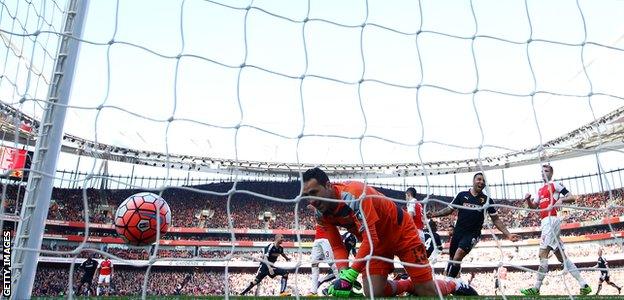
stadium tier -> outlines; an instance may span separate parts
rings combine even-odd
[[[278,218],[292,218],[293,205],[265,202],[261,199],[241,197],[232,202],[232,206],[256,217],[231,231],[227,229],[222,219],[217,217],[224,213],[225,199],[214,198],[210,201],[202,201],[206,206],[197,205],[199,195],[187,191],[170,190],[163,193],[175,213],[173,224],[189,224],[170,228],[161,241],[151,277],[182,281],[188,273],[196,281],[222,275],[226,263],[235,278],[246,278],[254,274],[263,249],[272,239],[275,234],[283,234],[287,238],[283,245],[292,262],[277,262],[277,266],[293,270],[297,267],[302,276],[299,288],[308,289],[312,242],[315,231],[307,229],[294,230],[280,223]],[[41,253],[37,277],[63,273],[62,280],[34,286],[36,295],[61,295],[66,293],[59,282],[66,282],[69,264],[81,264],[92,251],[88,250],[75,254],[70,253],[83,241],[85,222],[80,218],[83,214],[80,206],[82,190],[70,189],[54,189],[56,207],[52,208],[47,221],[42,250],[54,251]],[[89,224],[90,232],[85,245],[89,249],[97,249],[113,256],[118,276],[113,279],[117,293],[130,295],[140,289],[141,280],[120,282],[124,279],[138,273],[146,266],[153,247],[129,247],[116,233],[110,221],[111,212],[106,210],[117,205],[116,200],[136,192],[136,190],[102,190],[88,189],[87,193],[93,219]],[[589,211],[569,209],[569,216],[561,227],[567,255],[581,268],[594,266],[596,249],[601,248],[612,267],[624,266],[624,256],[619,245],[612,238],[624,236],[624,216],[600,217],[620,211],[616,207],[606,213],[581,215]],[[521,275],[517,267],[536,269],[539,263],[535,256],[539,243],[539,226],[519,227],[513,226],[509,231],[522,235],[523,241],[493,240],[493,234],[501,239],[500,231],[483,229],[482,241],[464,260],[463,269],[464,277],[471,273],[478,274],[480,291],[494,291],[487,280],[499,266],[499,261],[505,261],[510,271],[510,279]],[[599,207],[605,203],[621,204],[621,189],[607,193],[583,195],[576,204],[582,207]],[[295,191],[298,183],[246,182],[240,184],[253,190],[273,191],[274,196],[286,198],[294,196],[283,191]],[[208,284],[186,288],[183,293],[190,295],[222,295],[222,287]],[[449,257],[446,249],[431,263],[437,272],[443,272]],[[300,210],[301,228],[312,228],[314,220],[306,218],[308,211]],[[174,287],[149,289],[151,295],[169,295],[174,293]],[[276,283],[270,280],[259,291],[259,295],[272,295]],[[216,183],[208,186],[194,187],[199,189],[227,190],[231,183]],[[449,231],[440,230],[444,249],[449,247]],[[18,197],[18,186],[7,185],[7,194]],[[13,211],[12,201],[6,201],[5,211]],[[559,265],[554,256],[548,262],[555,268]],[[399,195],[403,192],[384,189],[387,194]],[[245,220],[236,213],[232,213],[233,220]],[[515,204],[514,200],[497,201],[496,203]],[[9,224],[17,218],[9,216],[5,221]],[[619,278],[622,272],[616,271],[612,278]],[[397,270],[403,269],[399,263],[394,263]],[[576,218],[586,219],[582,222],[573,222]],[[430,196],[448,201],[447,197]],[[231,232],[237,241],[232,243]],[[322,270],[327,270],[327,265],[321,265]],[[449,219],[437,223],[453,222]],[[95,259],[104,258],[99,253]],[[518,291],[509,290],[510,295]],[[558,274],[551,281],[556,282]],[[263,218],[267,214],[274,217]]]
[[[224,229],[228,227],[226,208],[227,197],[218,197],[204,194],[199,191],[226,192],[232,187],[232,183],[216,183],[203,186],[194,186],[198,191],[191,191],[178,188],[165,189],[163,196],[176,213],[172,220],[173,227]],[[263,198],[241,194],[234,194],[231,204],[231,217],[235,230],[265,229],[288,230],[295,228],[294,219],[295,210],[292,204],[272,202]],[[581,196],[576,205],[578,209],[573,206],[566,206],[562,212],[561,217],[565,223],[580,223],[595,221],[613,223],[609,218],[624,215],[623,189],[618,189],[608,192],[587,194]],[[54,188],[52,196],[52,203],[48,216],[48,225],[65,224],[73,227],[80,226],[80,221],[84,222],[83,209],[83,189],[66,189]],[[86,190],[88,202],[90,206],[90,222],[103,225],[92,225],[96,228],[112,228],[111,223],[115,208],[127,197],[142,190],[125,189],[101,190],[91,188]],[[242,191],[248,191],[284,199],[294,199],[298,194],[301,185],[297,182],[239,182],[236,187]],[[539,228],[539,219],[527,217],[513,218],[511,214],[518,213],[522,216],[526,216],[527,212],[503,206],[522,207],[522,200],[493,199],[501,215],[512,222],[510,228]],[[6,193],[7,197],[4,203],[5,213],[16,213],[15,200],[20,200],[24,193],[23,187],[16,185],[7,185]],[[305,205],[300,205],[297,211],[299,218],[299,228],[303,230],[312,230],[314,225],[313,215],[306,212]],[[402,201],[403,195],[402,191],[379,188],[386,196]],[[430,198],[446,203],[452,201],[451,197],[429,195]],[[445,221],[440,223],[439,230],[443,233],[448,230],[453,222]],[[429,206],[429,210],[436,210],[446,205],[433,201]],[[589,225],[563,225],[562,229]],[[58,223],[61,221],[71,221],[71,223]],[[426,195],[418,194],[421,199]]]

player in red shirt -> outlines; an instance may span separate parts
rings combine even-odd
[[[303,196],[311,196],[308,202],[320,212],[316,223],[326,229],[326,236],[331,245],[340,270],[339,277],[329,289],[331,296],[348,297],[360,273],[363,273],[364,293],[369,296],[394,296],[407,292],[421,296],[437,295],[436,282],[442,295],[453,294],[463,294],[465,286],[455,280],[438,280],[434,283],[425,247],[419,237],[412,219],[394,202],[371,187],[359,182],[331,183],[325,172],[318,168],[306,170],[303,176]],[[337,226],[344,228],[356,236],[361,243],[354,262],[351,266],[345,261],[348,257],[340,235]],[[373,258],[365,259],[370,255],[393,260],[395,255],[404,263],[409,263],[417,266],[404,266],[410,278],[406,280],[388,280],[388,276],[394,269],[393,263]]]
[[[530,194],[526,194],[525,200],[530,208],[534,209],[539,208],[539,212],[541,220],[541,239],[539,253],[540,264],[538,270],[537,279],[534,287],[520,290],[523,295],[538,295],[542,282],[548,271],[548,258],[552,250],[556,257],[579,283],[581,296],[591,293],[591,287],[585,282],[576,266],[565,254],[563,247],[563,243],[560,237],[561,221],[557,215],[557,207],[564,203],[576,201],[577,197],[568,191],[562,184],[552,181],[553,175],[553,167],[547,164],[542,166],[542,177],[545,185],[539,189],[537,202]]]
[[[405,195],[407,203],[407,210],[412,218],[417,229],[421,231],[424,229],[424,217],[422,204],[417,201],[416,196],[416,192],[415,188],[411,187],[406,190]]]
[[[96,295],[99,296],[101,292],[101,285],[105,286],[107,293],[109,293],[110,282],[112,278],[113,274],[113,265],[109,258],[107,256],[104,261],[102,261],[98,267],[97,271],[99,271],[98,284],[96,292]]]

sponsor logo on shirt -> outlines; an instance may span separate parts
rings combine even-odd
[[[463,203],[463,206],[471,208],[481,208],[482,206],[477,204],[467,203]]]

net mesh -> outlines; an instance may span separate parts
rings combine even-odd
[[[163,3],[117,1],[90,5],[72,100],[68,108],[67,131],[99,143],[122,146],[138,141],[133,148],[163,153],[166,162],[159,171],[165,179],[157,184],[156,191],[186,190],[212,197],[225,197],[230,250],[220,258],[176,258],[195,266],[208,266],[210,262],[224,262],[223,295],[241,292],[232,283],[232,264],[239,259],[259,261],[258,255],[240,254],[233,214],[241,195],[292,205],[297,252],[293,290],[296,295],[307,293],[299,287],[306,278],[298,275],[306,264],[300,224],[307,197],[282,198],[238,187],[250,177],[241,172],[222,171],[213,178],[234,182],[227,190],[215,191],[191,187],[171,181],[182,173],[172,168],[171,153],[201,152],[203,157],[225,157],[237,162],[247,160],[323,164],[344,162],[362,166],[395,162],[397,156],[421,163],[423,176],[412,180],[422,183],[424,196],[433,194],[434,178],[425,165],[433,157],[440,160],[476,157],[480,170],[483,158],[539,144],[534,159],[544,163],[544,145],[552,138],[602,116],[620,106],[624,93],[617,80],[624,57],[622,37],[614,33],[622,21],[617,18],[623,2],[598,5],[585,1],[559,1],[547,4],[527,0],[504,4],[494,1],[434,3],[425,1],[389,4],[382,1],[353,1],[338,4],[327,1],[302,1],[286,5],[260,1],[245,2],[185,1]],[[4,60],[0,82],[1,101],[37,119],[47,102],[46,98],[66,4],[62,1],[2,1],[0,27]],[[85,219],[85,237],[76,248],[65,251],[40,249],[42,255],[71,255],[76,263],[80,253],[86,250],[144,269],[141,292],[144,298],[150,290],[152,266],[167,259],[160,256],[157,242],[147,261],[127,260],[88,242],[90,206],[87,186],[107,187],[104,180],[121,188],[146,188],[142,183],[109,176],[98,165],[104,158],[89,155],[87,144],[83,149],[85,176],[59,177],[55,180],[81,186]],[[603,145],[601,132],[595,148],[577,150],[595,158],[603,192],[608,191],[608,199],[617,199],[614,172],[608,173],[603,166],[613,164],[613,154],[603,163],[603,146],[619,155],[612,145]],[[537,272],[524,264],[509,260],[499,235],[490,234],[500,254],[495,265],[522,270],[509,275],[510,281],[525,282]],[[617,201],[601,207],[563,206],[573,210],[598,211],[606,218],[622,207]],[[384,133],[378,124],[411,117],[416,125]],[[2,143],[19,149],[37,135],[13,136],[13,143],[4,129]],[[4,111],[16,133],[25,121],[17,112]],[[18,200],[25,185],[18,185],[17,195],[7,196],[8,179],[3,179],[3,201]],[[523,206],[487,203],[491,206],[517,211],[534,211]],[[490,130],[512,119],[517,126],[506,131]],[[18,216],[19,209],[5,212],[3,204],[2,221]],[[380,180],[355,173],[350,176],[375,184]],[[426,196],[424,207],[446,202]],[[431,258],[432,265],[445,262],[437,250]],[[621,250],[619,234],[609,222],[610,231]],[[504,142],[499,137],[513,134],[522,137]],[[491,267],[492,263],[476,260],[470,265]],[[67,286],[75,286],[73,263]],[[141,17],[146,7],[154,6],[153,15]],[[563,280],[568,295],[577,292]],[[550,279],[569,274],[567,267]],[[169,86],[164,95],[154,86]],[[231,35],[219,34],[219,28],[226,28]],[[404,178],[390,178],[385,181],[398,183]],[[561,107],[573,108],[558,116]],[[523,26],[502,26],[509,21]],[[524,12],[521,20],[512,11]],[[253,149],[265,147],[257,156]],[[531,191],[520,185],[522,192]]]
[[[2,71],[0,75],[0,97],[3,103],[12,103],[10,107],[4,106],[1,113],[2,125],[2,145],[18,149],[23,149],[25,145],[30,145],[34,143],[33,136],[26,133],[32,133],[34,124],[21,117],[21,111],[35,112],[31,115],[37,119],[45,102],[48,88],[51,83],[51,76],[58,43],[58,34],[61,27],[64,10],[54,1],[42,2],[2,2],[0,7],[1,25],[0,37],[2,41]],[[7,185],[3,183],[2,199],[4,204],[1,209],[3,217],[1,221],[4,229],[5,215],[15,216],[19,214],[19,205],[17,201],[23,194],[26,188],[22,185],[18,185],[15,195],[10,195],[7,199]],[[7,167],[6,163],[23,155],[16,155],[4,147],[2,155],[3,161],[2,175],[3,181],[8,178],[22,182],[23,174],[14,174],[15,170]],[[5,210],[8,206],[13,207],[9,211]]]

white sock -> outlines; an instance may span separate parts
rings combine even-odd
[[[547,258],[545,259],[540,259],[540,265],[538,269],[537,279],[534,287],[538,290],[540,289],[543,281],[548,271],[548,260]]]
[[[317,294],[318,290],[318,286],[319,286],[318,282],[319,274],[319,270],[318,266],[316,267],[312,267],[312,281],[313,287],[311,291],[311,293]]]
[[[581,276],[581,275],[579,271],[572,261],[571,261],[566,257],[564,261],[564,265],[565,267],[570,273],[578,282],[581,287],[583,287],[587,284]]]
[[[101,290],[99,286],[98,286],[96,290],[96,296],[100,296]]]
[[[335,277],[338,278],[339,276],[339,272],[335,263],[331,263],[330,266]]]

